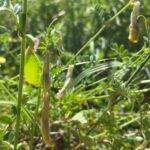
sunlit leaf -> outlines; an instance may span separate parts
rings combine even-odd
[[[41,83],[41,65],[40,61],[35,53],[30,49],[28,49],[26,54],[25,67],[24,72],[25,70],[25,79],[28,83],[33,85],[37,87],[40,87]]]
[[[86,77],[88,77],[97,72],[103,71],[114,67],[118,67],[121,66],[122,63],[121,62],[113,61],[112,62],[108,62],[100,64],[97,65],[87,69],[82,72],[72,81],[71,86],[74,86],[84,79]]]
[[[74,121],[78,121],[83,124],[87,123],[88,122],[85,116],[84,115],[84,111],[82,111],[78,113],[70,120]]]

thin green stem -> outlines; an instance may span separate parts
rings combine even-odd
[[[14,150],[17,150],[17,147],[19,135],[20,119],[21,108],[21,104],[23,92],[22,93],[23,89],[23,84],[24,68],[25,57],[26,43],[26,36],[25,38],[26,32],[26,22],[27,6],[27,0],[23,0],[23,8],[22,19],[22,23],[20,23],[21,27],[22,31],[21,29],[22,35],[21,48],[21,52],[20,67],[19,76],[20,74],[19,79],[18,94],[17,110],[17,118],[16,122],[15,137]]]
[[[128,80],[125,84],[125,86],[128,86],[136,76],[141,70],[150,58],[150,52],[145,59],[135,71]]]
[[[6,87],[1,81],[0,84],[1,86],[4,90],[15,103],[17,100],[14,96]]]
[[[98,32],[94,34],[83,46],[84,47],[80,47],[82,48],[78,50],[78,51],[71,59],[67,64],[67,67],[71,62],[72,64],[72,62],[80,53],[84,51],[87,46],[100,35],[109,24],[111,22],[125,10],[132,4],[132,0],[130,0],[122,9],[107,21],[106,21],[102,27],[97,31]]]
[[[147,35],[148,39],[148,43],[150,47],[150,37],[148,24],[146,19],[145,16],[141,15],[139,15],[138,17],[138,21],[140,17],[141,18],[144,20],[144,23]]]
[[[41,88],[39,88],[38,92],[38,96],[37,103],[35,111],[35,119],[36,121],[38,117],[38,112],[39,114],[38,110],[39,111],[40,102],[41,92]],[[31,137],[30,144],[30,150],[33,150],[33,140],[35,132],[36,124],[36,123],[34,120],[33,125]]]

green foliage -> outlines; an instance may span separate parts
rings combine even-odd
[[[135,44],[130,43],[128,39],[128,35],[130,20],[129,20],[133,5],[124,0],[117,1],[113,0],[76,0],[78,1],[68,0],[64,1],[58,0],[46,1],[36,0],[28,1],[27,29],[27,35],[23,35],[23,30],[22,26],[24,22],[22,11],[21,0],[10,1],[10,0],[0,1],[0,18],[1,22],[0,29],[0,122],[0,150],[12,149],[15,141],[15,130],[17,111],[17,98],[18,88],[20,51],[20,37],[26,38],[27,42],[27,48],[25,57],[23,91],[21,101],[22,105],[20,114],[21,118],[19,129],[19,138],[18,149],[44,149],[46,146],[41,139],[41,127],[40,125],[43,101],[43,94],[41,90],[42,62],[45,51],[50,51],[50,70],[45,69],[46,73],[49,70],[51,83],[47,85],[50,99],[49,120],[51,130],[49,134],[52,138],[55,144],[55,148],[59,150],[68,150],[73,149],[77,150],[84,149],[96,150],[100,149],[107,150],[118,150],[135,149],[145,141],[149,141],[144,148],[150,148],[150,133],[149,129],[150,123],[149,111],[150,89],[150,69],[150,50],[149,45],[150,41],[149,36],[149,0],[141,1],[140,14],[144,15],[146,20],[143,21],[142,17],[138,20],[139,32],[140,32],[139,43]],[[58,98],[57,95],[64,86],[67,76],[66,76],[69,64],[74,66],[73,75],[62,98]],[[35,39],[37,39],[41,42],[35,46]],[[145,22],[147,26],[145,30]]]
[[[33,51],[33,50],[29,48],[26,53],[25,68],[24,67],[25,76],[25,80],[29,83],[37,87],[40,87],[41,85],[41,71],[42,73],[41,67],[41,63],[37,56]]]

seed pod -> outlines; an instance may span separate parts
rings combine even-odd
[[[44,102],[42,112],[41,125],[42,135],[43,139],[48,146],[50,147],[54,147],[53,141],[49,135],[50,130],[48,121],[49,119],[49,112],[48,114],[49,110],[49,97],[48,93],[45,93],[44,98],[43,97]]]
[[[54,147],[53,141],[49,135],[50,130],[49,125],[49,120],[48,122],[49,118],[49,96],[50,82],[49,71],[49,67],[50,55],[48,50],[45,51],[44,64],[43,69],[42,80],[43,96],[43,102],[44,102],[42,110],[41,124],[41,128],[42,134],[43,139],[48,146],[50,147]]]
[[[63,98],[66,92],[66,91],[72,80],[73,73],[74,65],[69,65],[67,73],[65,82],[63,87],[57,94],[57,98],[59,99]]]
[[[148,146],[148,141],[146,140],[144,140],[142,144],[135,149],[136,150],[146,150],[147,144]]]
[[[44,60],[43,73],[42,82],[43,92],[46,93],[49,91],[50,85],[49,69],[50,55],[50,54],[48,50],[46,51],[45,52],[45,56]]]
[[[137,20],[139,15],[140,6],[140,2],[138,1],[136,2],[135,2],[132,13],[131,14],[130,21],[129,30],[129,34],[128,38],[131,42],[136,43],[138,43],[139,39],[139,29]]]

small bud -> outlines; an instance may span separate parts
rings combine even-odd
[[[36,38],[29,34],[26,35],[27,39],[27,43],[28,43],[30,48],[32,48],[35,52],[37,50],[39,43],[39,42],[38,38]]]

